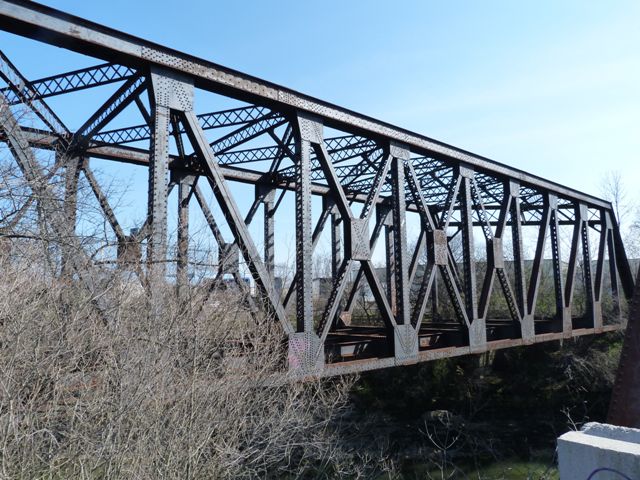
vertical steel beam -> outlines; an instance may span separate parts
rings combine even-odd
[[[182,297],[189,283],[188,262],[189,252],[189,205],[192,194],[195,181],[195,177],[190,175],[183,175],[179,178],[178,185],[178,216],[177,239],[177,255],[176,276],[177,292],[179,297]]]
[[[616,222],[612,229],[613,235],[613,239],[617,269],[620,277],[620,282],[626,298],[631,298],[634,294],[634,275],[638,272],[632,272],[626,253],[619,226]]]
[[[256,196],[263,205],[263,234],[264,252],[263,252],[265,267],[268,276],[273,283],[274,279],[275,243],[274,229],[275,215],[275,189],[269,185],[260,183],[256,185]]]
[[[562,258],[561,245],[559,235],[559,228],[557,204],[557,197],[553,195],[548,195],[550,212],[549,223],[549,231],[551,243],[551,247],[554,287],[556,310],[555,318],[552,324],[555,331],[563,331],[565,337],[571,336],[572,324],[570,312],[564,308],[564,282],[562,270]]]
[[[299,113],[294,121],[295,139],[295,204],[296,226],[296,332],[289,335],[289,344],[288,361],[290,370],[304,374],[322,369],[324,364],[324,339],[328,330],[324,333],[322,341],[317,335],[314,327],[312,289],[312,264],[313,246],[311,190],[311,145],[323,145],[323,125],[313,117]],[[328,329],[331,319],[326,325]]]
[[[568,267],[567,282],[565,290],[565,310],[568,309],[571,313],[571,306],[573,298],[576,268],[578,255],[577,251],[580,247],[582,251],[582,277],[585,294],[585,310],[584,319],[586,322],[583,327],[600,329],[602,326],[602,319],[600,309],[600,305],[596,303],[591,266],[591,260],[589,240],[589,228],[588,207],[584,204],[580,203],[575,206],[575,220],[571,253]]]
[[[312,253],[315,249],[319,240],[325,224],[330,215],[331,208],[326,207],[326,204],[321,213],[320,217],[317,221],[312,237]],[[291,298],[292,298],[297,286],[299,273],[296,271],[293,278],[291,283],[283,300],[283,305],[285,309],[287,309]]]
[[[520,186],[517,182],[510,181],[509,186],[512,199],[510,210],[510,214],[512,241],[515,283],[515,291],[516,301],[523,321],[525,321],[526,311],[526,284],[524,274],[524,260],[522,240],[522,230],[521,211],[520,206],[521,202],[520,195]]]
[[[407,243],[406,218],[405,177],[405,169],[404,162],[409,160],[409,150],[393,144],[391,148],[392,161],[391,168],[393,199],[393,223],[394,269],[396,296],[396,322],[400,325],[410,325],[410,313],[409,296],[410,288],[408,280],[409,266]]]
[[[620,307],[620,298],[618,273],[616,257],[616,252],[614,240],[614,234],[613,230],[616,226],[611,214],[611,212],[607,212],[606,216],[607,230],[607,241],[608,257],[611,293],[613,302],[613,312],[616,316],[618,321],[622,320],[621,315],[622,311]]]
[[[312,275],[312,241],[311,182],[310,173],[311,169],[310,158],[310,142],[308,138],[303,138],[305,133],[301,132],[296,136],[295,146],[296,160],[295,210],[296,224],[296,269],[298,273],[298,282],[296,288],[296,332],[313,332]]]
[[[78,186],[79,176],[81,165],[85,159],[74,157],[65,159],[65,194],[64,202],[65,216],[70,234],[75,236],[77,220],[77,208]],[[66,242],[62,249],[62,265],[61,267],[63,276],[68,276],[72,270],[71,266],[70,257],[74,253],[68,249],[70,243]],[[59,157],[60,153],[56,151],[56,156]],[[55,162],[58,163],[58,158]]]
[[[606,210],[601,209],[597,211],[600,218],[600,229],[598,247],[598,254],[596,264],[596,273],[594,279],[593,290],[595,321],[596,328],[603,326],[602,298],[605,267],[605,257],[607,249],[607,240],[609,231],[609,227],[606,215]]]
[[[565,303],[564,307],[567,315],[571,319],[571,306],[573,298],[575,276],[579,243],[581,227],[581,221],[578,205],[574,209],[575,221],[574,219],[573,231],[570,249],[569,262],[568,261],[565,289]]]
[[[588,207],[583,204],[580,205],[581,217],[581,230],[582,254],[583,283],[584,283],[586,305],[585,306],[585,317],[589,326],[598,330],[602,328],[602,319],[598,309],[595,298],[591,262],[591,257],[589,237],[589,218]]]
[[[342,244],[342,223],[339,211],[334,207],[331,214],[331,268],[332,276],[334,279],[338,277],[338,272],[342,263],[342,254],[341,250]]]
[[[268,201],[264,203],[264,209],[263,213],[264,219],[264,249],[265,267],[269,276],[272,280],[274,279],[275,243],[274,224],[275,220],[274,215],[274,201]]]
[[[393,264],[395,295],[391,298],[395,299],[395,316],[396,324],[394,328],[394,352],[396,363],[399,363],[416,358],[418,354],[418,336],[411,320],[409,269],[409,257],[407,245],[406,216],[406,198],[405,163],[410,161],[410,150],[403,145],[391,143],[390,147],[392,188],[393,247]],[[422,315],[415,322],[418,329]]]
[[[486,348],[486,335],[485,320],[478,317],[478,303],[476,283],[476,267],[473,228],[473,213],[474,213],[471,188],[474,176],[474,170],[462,166],[458,168],[458,173],[461,178],[460,191],[460,210],[462,230],[462,242],[463,254],[465,305],[467,316],[470,323],[469,330],[469,342],[472,350],[482,350]]]
[[[432,286],[432,290],[430,294],[431,296],[431,303],[432,317],[433,321],[438,321],[440,316],[439,311],[439,294],[437,269],[435,269],[434,276]]]
[[[148,284],[150,291],[151,314],[156,315],[160,313],[163,295],[162,290],[165,284],[166,270],[167,236],[167,210],[170,110],[170,100],[172,96],[170,82],[160,73],[152,71],[150,75],[150,102],[152,110],[153,123],[149,169],[148,202],[149,234],[147,248],[148,276]]]
[[[391,310],[394,315],[397,315],[397,296],[396,273],[397,269],[395,253],[395,237],[392,211],[386,217],[384,226],[385,240],[385,271],[386,291]]]

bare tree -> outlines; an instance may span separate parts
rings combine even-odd
[[[622,175],[619,171],[609,171],[603,175],[600,187],[601,193],[607,200],[611,201],[620,226],[621,233],[623,237],[626,251],[630,258],[640,258],[640,207],[635,200],[631,198],[625,185],[624,179]]]
[[[299,383],[288,381],[282,367],[281,336],[276,324],[266,317],[258,329],[229,290],[213,296],[204,310],[196,309],[204,292],[196,287],[189,291],[187,304],[173,304],[161,317],[145,315],[145,289],[132,287],[136,280],[122,275],[111,279],[105,289],[94,294],[108,297],[113,323],[104,325],[91,307],[90,293],[47,273],[40,265],[41,250],[23,242],[18,253],[3,261],[0,344],[0,426],[2,446],[0,465],[2,478],[160,478],[250,478],[301,474],[322,464],[331,465],[333,445],[329,423],[344,402],[349,381]],[[167,297],[174,291],[167,285]]]
[[[631,206],[628,202],[628,194],[622,175],[621,171],[609,170],[602,176],[600,184],[600,192],[604,198],[611,202],[619,224],[622,226],[626,218],[632,210]]]

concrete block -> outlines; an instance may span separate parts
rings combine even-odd
[[[558,438],[558,456],[560,476],[560,480],[603,480],[640,479],[640,430],[595,423],[588,423],[579,431],[568,432]]]

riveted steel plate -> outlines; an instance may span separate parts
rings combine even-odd
[[[51,132],[20,124],[8,108],[0,108],[0,142],[8,141],[28,181],[41,176],[29,147],[55,150],[67,133],[76,138],[68,154],[128,162],[149,168],[149,214],[144,236],[128,237],[118,245],[117,260],[125,269],[148,260],[152,314],[159,312],[168,298],[158,302],[156,284],[170,282],[165,273],[173,259],[167,255],[167,174],[174,185],[186,174],[208,176],[225,220],[240,248],[223,242],[213,217],[207,219],[220,246],[220,272],[237,274],[240,261],[246,261],[259,294],[245,299],[252,313],[263,307],[268,317],[278,318],[286,336],[297,330],[288,340],[290,369],[313,377],[385,367],[601,331],[604,300],[619,306],[622,291],[630,299],[634,281],[611,203],[294,91],[25,0],[0,0],[0,22],[5,30],[111,63],[35,81],[22,78],[0,53],[0,70],[12,73],[0,93],[20,100],[47,124]],[[280,193],[296,191],[296,211],[281,212],[291,217],[281,226],[296,231],[296,271],[283,301],[279,299],[273,265],[275,209],[273,191],[257,186],[251,219],[263,201],[262,259],[227,181],[268,185]],[[416,212],[429,219],[422,222],[430,268],[436,263],[438,294],[447,296],[453,309],[432,302],[433,317],[461,324],[454,333],[447,324],[442,331],[433,321],[416,356],[415,333],[409,323],[411,285],[419,270],[421,249],[409,265],[405,231]],[[348,295],[333,303],[342,321],[331,325],[325,336],[313,320],[312,252],[330,216],[332,274],[335,278],[344,259],[363,259]],[[70,132],[38,97],[113,83],[114,79],[132,83],[108,101],[91,100],[103,105],[79,132]],[[508,327],[479,316],[473,231],[480,226],[489,240],[487,260],[496,267],[513,322]],[[552,251],[557,320],[550,324],[534,322],[537,298],[547,294],[542,284],[544,255]],[[193,94],[195,88],[248,106],[196,115]],[[88,135],[129,106],[136,102],[145,123]],[[595,328],[573,328],[575,313],[571,297],[562,297],[580,283],[588,284],[584,314]],[[349,326],[352,311],[356,319],[361,305],[375,301],[383,323],[364,330],[358,321]],[[513,285],[505,282],[502,240],[492,240],[496,230],[513,236]],[[379,238],[385,245],[386,288],[371,267],[372,246]],[[359,216],[368,216],[373,208],[393,206],[392,215],[380,215],[371,239],[368,225],[352,218],[360,203],[366,204]],[[312,231],[312,194],[337,204],[324,212]],[[463,248],[453,258],[446,236],[462,228]],[[92,285],[89,262],[70,261],[79,279]],[[178,129],[188,134],[187,148],[170,148],[171,132]],[[559,230],[581,234],[567,246],[560,242]],[[101,200],[102,207],[120,238],[118,221]],[[524,251],[522,241],[538,237],[535,252]],[[52,219],[52,227],[65,235],[64,220]],[[574,260],[571,275],[563,275],[563,262]],[[284,310],[293,311],[296,305],[296,328]],[[135,241],[149,238],[146,253]],[[38,90],[37,85],[54,85],[55,91]],[[146,89],[151,96],[149,104],[140,97]],[[597,240],[601,241],[590,251],[587,240]],[[581,276],[575,270],[579,261],[585,266]],[[531,280],[524,264],[532,260]],[[329,176],[324,156],[334,166]],[[103,71],[89,80],[85,73]],[[365,279],[370,283],[368,292],[361,283]],[[514,323],[523,316],[519,331]],[[174,114],[183,113],[176,125]],[[129,69],[123,77],[119,68]],[[213,130],[219,126],[233,130]]]
[[[465,166],[460,166],[459,169],[459,176],[471,179],[473,178],[475,173],[473,169],[469,167]]]
[[[431,233],[432,237],[434,253],[434,265],[446,265],[448,262],[448,241],[447,236],[445,231],[441,229],[436,229]]]
[[[371,259],[369,227],[369,223],[368,219],[352,218],[349,223],[349,229],[350,235],[347,243],[350,248],[350,257],[354,260],[366,261]]]
[[[410,157],[410,152],[409,148],[405,145],[400,143],[394,142],[390,142],[390,155],[393,157],[405,160],[408,160]]]
[[[509,181],[509,190],[510,196],[515,197],[519,197],[520,193],[520,184],[517,182],[513,181]]]
[[[504,268],[504,259],[503,244],[502,239],[498,237],[494,237],[492,241],[492,251],[495,268]]]
[[[408,324],[394,326],[394,356],[396,360],[400,362],[417,358],[419,345],[417,332],[415,330],[412,325]]]
[[[318,336],[312,332],[297,332],[289,335],[288,340],[288,363],[290,371],[300,374],[313,373],[322,370],[324,365],[324,354],[323,347]]]
[[[193,80],[170,71],[156,68],[151,68],[151,76],[155,101],[159,105],[165,106],[175,110],[184,111],[189,111],[193,110]]]
[[[323,124],[320,118],[304,113],[299,113],[298,117],[301,139],[318,144],[323,142]]]

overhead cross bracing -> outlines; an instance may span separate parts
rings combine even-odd
[[[156,287],[169,281],[167,263],[175,263],[175,283],[189,283],[188,203],[195,197],[219,251],[219,273],[229,274],[244,288],[241,263],[256,287],[248,306],[254,315],[260,309],[278,322],[287,341],[288,368],[301,375],[325,375],[364,370],[619,329],[624,298],[632,296],[633,279],[611,203],[446,144],[259,79],[32,2],[5,0],[0,2],[0,28],[11,33],[91,57],[96,65],[30,80],[4,54],[0,59],[0,107],[4,113],[0,139],[9,146],[26,179],[41,178],[34,156],[24,148],[55,150],[58,167],[72,180],[81,174],[86,178],[118,242],[117,256],[136,251],[135,270],[149,288],[152,309],[161,304]],[[93,158],[148,167],[148,219],[137,231],[127,234],[91,166]],[[47,101],[55,97],[57,106],[77,91],[94,92],[98,107],[78,128],[71,131]],[[275,236],[280,228],[289,228],[296,239],[294,274],[277,287]],[[318,277],[314,262],[321,235],[331,237],[330,275]],[[198,91],[229,100],[227,107],[212,111],[200,108]],[[170,215],[177,215],[179,237],[176,257],[169,252],[167,224]],[[232,188],[237,183],[255,186],[255,196],[247,210]],[[167,197],[175,185],[181,200],[178,213],[168,211]],[[37,123],[26,124],[14,115],[16,106],[29,109]],[[120,126],[133,108],[141,121]],[[283,212],[282,196],[293,196],[293,208]],[[67,188],[65,204],[74,205],[75,188]],[[217,209],[210,205],[201,187],[211,190]],[[256,239],[252,223],[262,221],[261,237]],[[70,268],[88,268],[84,262],[70,262]],[[289,216],[286,226],[279,225],[278,215]]]

